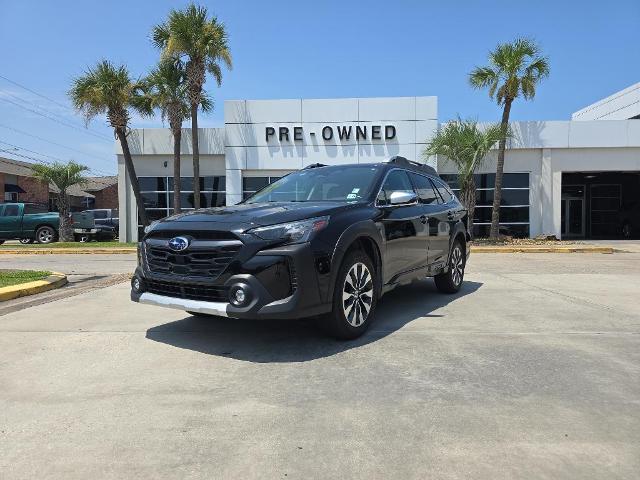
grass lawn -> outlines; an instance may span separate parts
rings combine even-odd
[[[100,248],[115,248],[136,247],[137,243],[133,242],[127,243],[123,243],[112,241],[108,242],[88,242],[84,243],[78,242],[56,242],[48,244],[41,244],[37,243],[29,244],[21,244],[17,243],[0,245],[0,249],[14,249],[25,248],[29,249],[36,248],[44,248],[48,249],[59,248],[77,248],[81,249]]]
[[[0,288],[13,285],[30,282],[43,279],[49,276],[51,272],[45,271],[21,270],[0,270]]]

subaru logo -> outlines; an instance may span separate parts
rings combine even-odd
[[[184,237],[175,237],[171,239],[170,239],[168,243],[169,248],[174,251],[182,251],[188,248],[189,244],[190,243],[188,239]]]

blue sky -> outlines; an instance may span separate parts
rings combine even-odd
[[[213,113],[199,120],[202,126],[221,126],[224,99],[310,98],[438,95],[440,121],[460,115],[485,120],[497,120],[501,111],[484,93],[469,88],[466,75],[474,65],[485,63],[487,52],[498,43],[520,36],[535,37],[551,60],[551,76],[540,87],[534,102],[517,101],[511,113],[514,120],[568,119],[573,111],[640,80],[640,4],[639,0],[514,2],[510,1],[337,1],[307,2],[283,0],[228,1],[202,2],[227,25],[234,62],[234,71],[224,73],[224,86],[207,85],[217,104]],[[97,173],[115,173],[112,134],[102,117],[95,120],[86,131],[82,120],[69,109],[66,94],[71,79],[101,58],[126,63],[135,76],[143,75],[157,61],[158,53],[149,42],[149,31],[173,8],[187,3],[152,0],[66,1],[0,0],[0,77],[0,118],[0,148],[28,157],[74,159],[90,166]],[[162,126],[160,119],[133,119],[132,127]],[[49,120],[27,108],[54,118]],[[7,79],[33,90],[27,91]]]

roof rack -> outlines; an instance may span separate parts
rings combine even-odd
[[[428,165],[424,164],[414,161],[409,160],[402,156],[392,156],[388,161],[388,163],[391,163],[416,167],[427,171],[430,173],[437,173],[434,168]]]
[[[303,168],[303,170],[308,169],[310,169],[322,167],[328,166],[327,165],[319,163],[313,163],[315,164],[311,164]]]

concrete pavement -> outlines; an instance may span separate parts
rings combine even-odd
[[[195,318],[175,311],[129,303],[126,283],[0,316],[0,478],[446,478],[636,478],[640,467],[640,310],[637,299],[640,282],[640,254],[609,255],[484,254],[471,256],[464,290],[454,297],[438,294],[429,280],[388,293],[380,305],[377,322],[363,339],[345,343],[326,339],[312,322],[258,322]],[[76,271],[89,272],[91,265],[75,264]],[[106,262],[104,269],[125,268]]]

